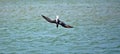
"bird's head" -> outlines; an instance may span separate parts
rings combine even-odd
[[[56,15],[56,19],[60,18],[58,17],[60,16]]]
[[[58,22],[59,16],[57,14],[56,18],[56,22]]]

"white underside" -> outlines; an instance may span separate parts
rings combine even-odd
[[[56,22],[58,22],[59,16],[56,16]]]

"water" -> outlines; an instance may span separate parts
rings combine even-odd
[[[119,54],[120,52],[120,7],[120,1],[118,0],[68,0],[42,0],[19,0],[21,1],[15,0],[0,0],[0,54]],[[55,24],[51,24],[47,22],[40,16],[43,15],[44,15],[49,17],[53,19],[55,19],[55,16],[58,15],[60,16],[60,20],[64,21],[65,22],[70,25],[74,26],[74,28],[70,29],[62,28],[64,27],[59,26],[58,30],[55,26]]]

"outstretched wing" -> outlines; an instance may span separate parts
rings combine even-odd
[[[55,20],[51,20],[51,19],[43,15],[41,15],[44,19],[51,23],[55,23]]]
[[[62,27],[69,28],[73,28],[73,26],[68,25],[61,21],[60,20],[60,24]]]

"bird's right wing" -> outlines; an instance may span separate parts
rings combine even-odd
[[[51,19],[43,15],[41,15],[44,19],[51,23],[55,23],[55,20],[51,20]]]

